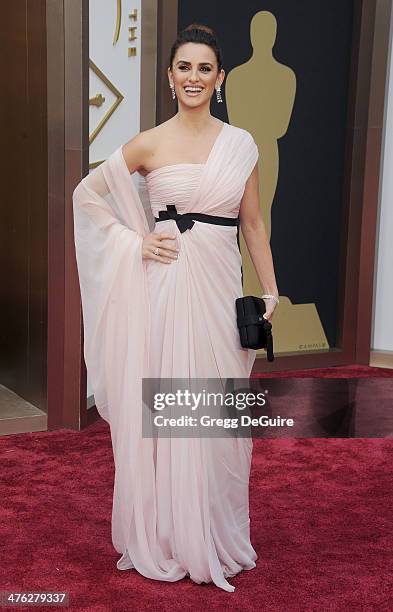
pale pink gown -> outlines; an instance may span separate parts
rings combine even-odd
[[[131,419],[125,409],[119,416],[107,400],[104,416],[111,424],[116,470],[112,525],[114,546],[122,555],[117,564],[118,569],[135,569],[148,578],[174,582],[188,575],[195,583],[210,582],[227,591],[236,589],[226,580],[242,570],[255,568],[257,555],[250,541],[249,478],[253,441],[249,438],[179,438],[137,439]],[[241,264],[236,227],[215,225],[196,221],[191,229],[181,233],[173,219],[155,224],[154,232],[175,232],[179,259],[168,265],[148,259],[142,265],[142,270],[148,318],[143,376],[161,378],[249,378],[256,353],[241,347],[236,322],[235,299],[242,295]],[[252,136],[243,129],[224,123],[205,164],[178,164],[165,166],[149,173],[145,181],[154,217],[171,202],[179,213],[192,211],[237,218],[246,181],[258,158],[258,151]],[[113,177],[106,175],[107,185],[116,180],[116,167],[124,174],[124,161],[118,149],[112,161]],[[134,448],[138,442],[139,451],[131,456],[126,452],[128,441]],[[82,239],[78,239],[80,249],[79,262],[82,258]],[[109,372],[107,360],[102,372]],[[133,289],[127,285],[122,294]],[[117,380],[118,387],[122,378],[119,373]],[[128,386],[124,396],[131,392]],[[117,386],[116,395],[121,401]]]

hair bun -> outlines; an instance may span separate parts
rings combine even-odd
[[[172,45],[169,58],[169,65],[172,70],[174,58],[179,48],[184,44],[193,43],[206,45],[211,48],[215,55],[217,62],[218,71],[222,70],[223,62],[222,52],[218,42],[218,39],[213,29],[206,25],[201,23],[193,22],[183,29],[181,31]]]
[[[205,31],[206,32],[212,36],[215,37],[215,33],[213,29],[203,24],[197,23],[192,23],[185,28],[184,31],[193,30],[193,29]]]

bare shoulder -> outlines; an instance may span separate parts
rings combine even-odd
[[[151,169],[151,166],[157,163],[156,159],[158,151],[167,150],[167,142],[173,142],[177,132],[175,121],[171,118],[157,126],[139,133],[122,146],[122,152],[130,173],[137,171],[144,177]]]
[[[137,171],[144,173],[145,163],[151,156],[156,147],[159,138],[160,126],[141,131],[122,146],[122,153],[130,173]]]

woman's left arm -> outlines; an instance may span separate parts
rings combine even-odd
[[[247,181],[244,193],[241,202],[239,214],[241,230],[262,288],[264,293],[273,295],[278,298],[278,290],[275,275],[272,254],[264,223],[260,209],[258,164],[256,164]],[[266,310],[265,318],[270,319],[276,306],[276,301],[270,298],[265,298]]]

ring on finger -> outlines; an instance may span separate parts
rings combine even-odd
[[[155,255],[159,255],[159,247],[156,247],[153,252]]]

